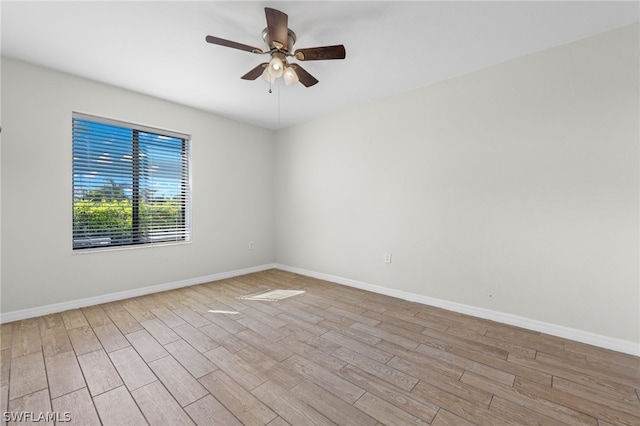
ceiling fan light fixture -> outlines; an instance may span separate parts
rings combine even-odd
[[[299,80],[298,76],[293,67],[289,66],[287,67],[286,67],[283,73],[283,78],[287,86],[297,83]]]
[[[284,65],[283,60],[276,56],[274,56],[271,60],[267,69],[268,69],[269,74],[274,78],[278,78],[282,76],[284,71]]]
[[[265,67],[264,72],[263,70],[262,76],[263,80],[264,80],[270,84],[274,84],[274,83],[276,79],[269,71],[269,67]]]
[[[317,79],[307,72],[304,68],[297,64],[290,65],[287,61],[287,57],[292,57],[299,61],[310,61],[340,59],[345,59],[346,51],[343,45],[322,46],[292,50],[298,36],[288,27],[288,15],[281,11],[267,7],[264,7],[267,26],[262,32],[262,38],[267,46],[267,50],[209,35],[205,37],[206,42],[217,45],[232,48],[257,54],[269,54],[271,60],[255,67],[240,78],[244,80],[255,80],[260,76],[272,85],[279,77],[284,77],[285,83],[289,85],[299,82],[306,87],[310,87],[318,83]]]

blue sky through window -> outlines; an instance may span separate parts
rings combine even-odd
[[[116,186],[122,188],[126,197],[130,198],[132,194],[133,178],[133,149],[134,129],[84,120],[75,118],[73,130],[74,146],[73,151],[74,163],[73,173],[75,198],[82,198],[86,192],[102,188]],[[183,170],[183,140],[179,138],[138,131],[140,171],[140,187],[144,189],[143,196],[155,199],[170,199],[181,196],[181,177]]]

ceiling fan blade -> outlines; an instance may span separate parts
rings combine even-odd
[[[297,59],[302,61],[317,60],[345,59],[346,55],[346,51],[344,45],[337,45],[333,46],[328,46],[309,48],[297,49],[294,54]]]
[[[258,54],[262,54],[264,53],[261,49],[240,43],[208,35],[206,38],[206,42],[218,45],[237,49],[254,53]]]
[[[275,9],[265,7],[265,12],[267,24],[268,37],[272,46],[277,49],[287,48],[288,44],[288,15]]]
[[[269,64],[270,63],[262,63],[257,66],[251,70],[241,77],[241,79],[250,80],[254,80],[261,76],[264,70]]]
[[[293,68],[297,75],[300,83],[304,85],[305,87],[309,87],[315,85],[319,81],[300,66],[300,65],[291,63],[290,66]]]

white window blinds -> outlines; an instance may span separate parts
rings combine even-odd
[[[171,242],[190,241],[190,141],[187,135],[140,126],[74,113],[73,118],[73,249],[77,249]]]

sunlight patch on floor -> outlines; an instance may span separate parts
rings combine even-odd
[[[287,298],[305,293],[305,290],[279,290],[277,289],[273,290],[269,289],[269,290],[261,292],[243,296],[239,296],[238,299],[246,300],[267,301],[277,301],[282,300]]]

